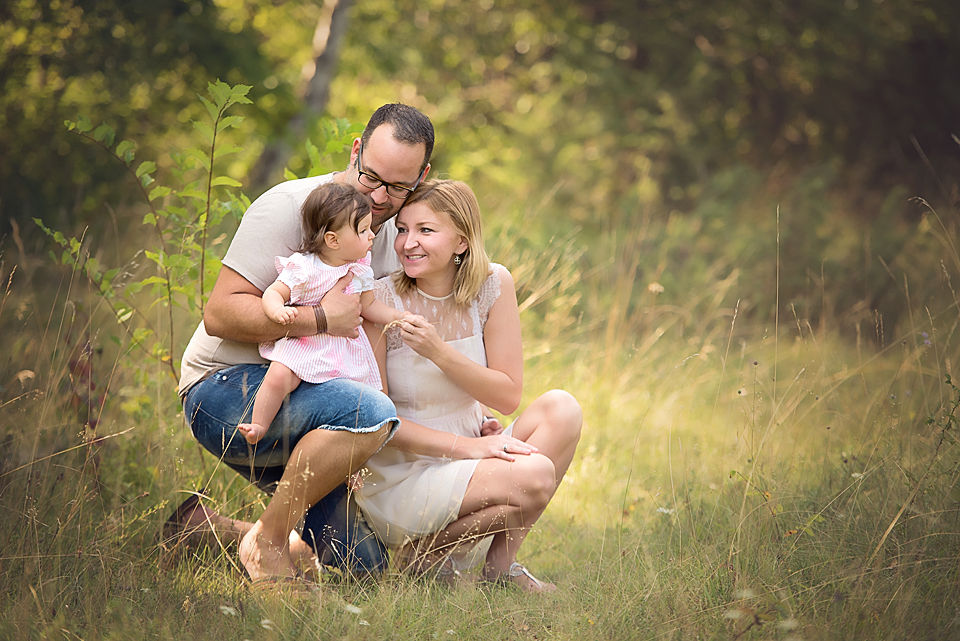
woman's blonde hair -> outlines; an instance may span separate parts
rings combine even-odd
[[[404,204],[405,207],[419,202],[427,205],[433,212],[447,214],[456,232],[465,238],[468,245],[467,250],[460,255],[462,263],[457,267],[453,291],[455,304],[466,308],[479,292],[480,288],[490,273],[489,259],[485,251],[482,230],[482,224],[479,205],[475,195],[469,186],[462,181],[432,179],[421,183]],[[406,275],[402,270],[393,274],[393,280],[397,293],[401,295],[411,292],[416,288],[416,281]]]

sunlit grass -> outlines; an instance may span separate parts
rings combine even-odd
[[[67,277],[56,295],[37,282],[27,288],[16,278],[0,309],[6,352],[2,367],[0,496],[3,586],[0,590],[0,638],[584,638],[945,638],[957,636],[954,607],[960,576],[960,455],[953,416],[959,392],[945,381],[960,356],[955,298],[914,312],[901,327],[884,327],[868,314],[808,322],[788,309],[774,323],[746,316],[740,304],[736,271],[714,265],[703,288],[667,302],[657,280],[614,265],[584,270],[575,237],[559,238],[537,251],[503,240],[523,235],[504,233],[495,238],[493,256],[516,274],[524,320],[526,401],[556,386],[571,391],[583,405],[585,422],[578,454],[553,502],[521,551],[521,562],[560,587],[559,595],[537,598],[490,586],[458,591],[393,573],[378,583],[328,577],[320,595],[252,590],[240,574],[234,548],[176,549],[160,537],[162,521],[186,493],[206,486],[211,506],[236,518],[255,519],[266,499],[198,448],[180,416],[172,382],[162,366],[128,349],[129,341],[100,313],[78,277]]]

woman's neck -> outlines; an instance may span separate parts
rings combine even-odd
[[[452,273],[427,279],[428,278],[416,278],[416,287],[425,294],[435,297],[444,297],[452,293],[454,285],[455,273]]]

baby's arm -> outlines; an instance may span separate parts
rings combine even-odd
[[[264,313],[272,320],[282,325],[287,325],[293,322],[298,313],[298,307],[286,307],[284,304],[290,300],[291,292],[290,288],[278,279],[265,290],[261,299],[261,303]]]
[[[391,308],[382,302],[375,299],[374,292],[372,290],[362,292],[360,296],[361,307],[362,307],[361,315],[365,320],[370,321],[379,325],[385,326],[394,321],[401,320],[409,313]]]

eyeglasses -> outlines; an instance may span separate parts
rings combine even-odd
[[[413,192],[423,179],[425,169],[421,173],[413,187],[408,187],[386,182],[362,170],[362,150],[363,146],[362,142],[358,151],[358,159],[357,164],[358,174],[358,180],[360,184],[370,189],[376,189],[381,186],[385,186],[387,194],[392,197],[400,199],[406,199]]]

